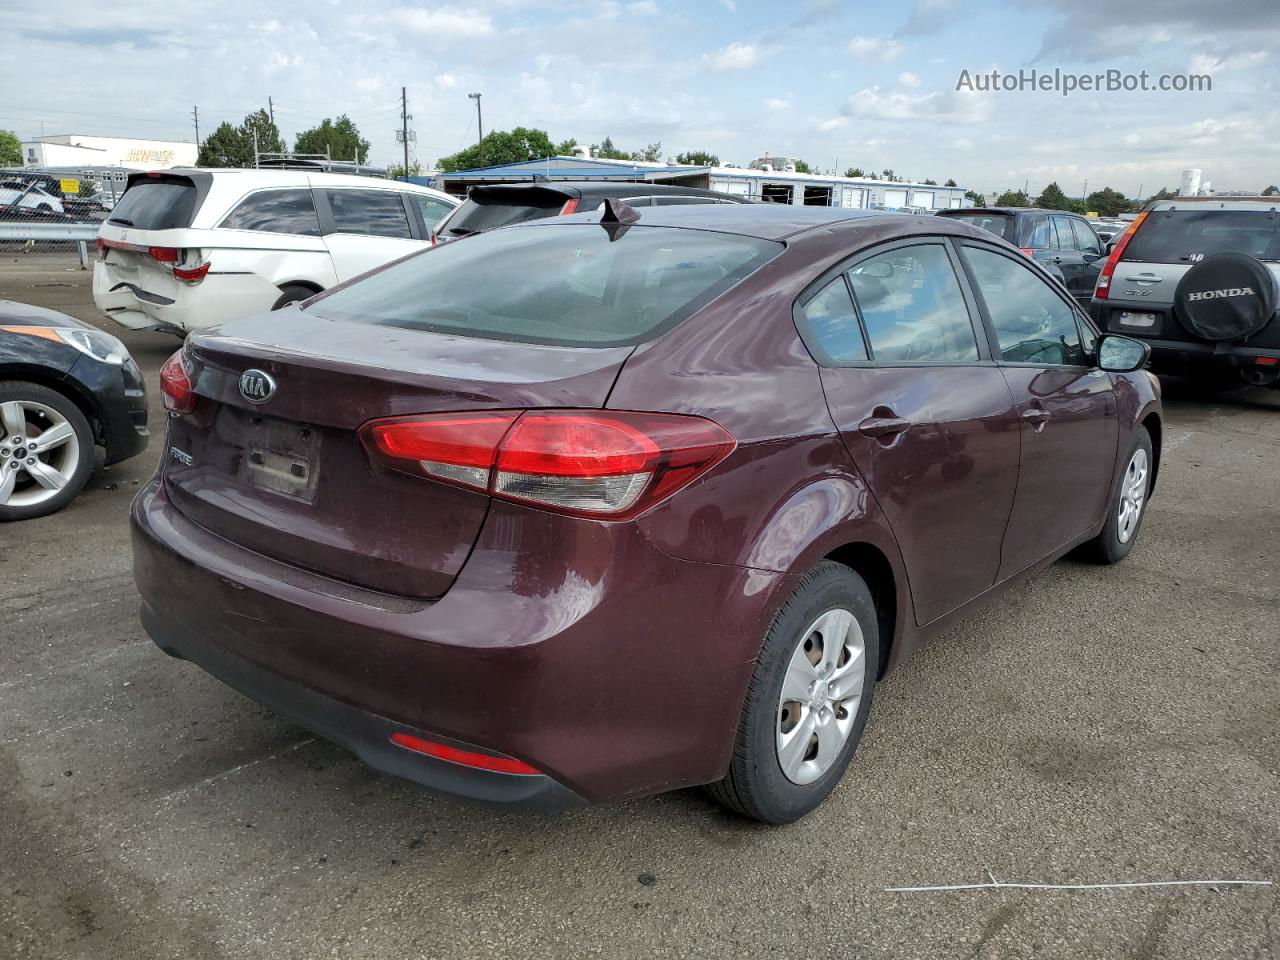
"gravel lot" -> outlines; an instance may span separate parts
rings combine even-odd
[[[368,771],[351,757],[153,648],[137,622],[125,517],[132,495],[153,469],[161,448],[93,476],[85,493],[60,515],[0,528],[0,957],[177,958],[729,957],[766,955],[919,958],[1280,958],[1277,887],[1175,887],[1077,892],[1024,890],[889,893],[888,886],[1014,881],[1060,883],[1280,877],[1280,497],[1280,391],[1249,391],[1209,399],[1169,384],[1165,464],[1138,549],[1115,569],[1063,561],[924,651],[879,687],[867,737],[842,787],[820,811],[788,829],[761,828],[725,815],[697,790],[549,819],[469,806]],[[89,278],[67,257],[17,255],[0,249],[0,297],[38,303],[95,322]],[[155,374],[178,341],[163,334],[125,334],[152,387],[153,423],[162,425]]]

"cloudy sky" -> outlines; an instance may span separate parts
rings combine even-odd
[[[1130,0],[904,0],[898,3],[728,0],[462,0],[454,3],[221,0],[201,5],[142,2],[105,6],[80,0],[8,0],[0,49],[0,124],[27,139],[42,132],[191,139],[191,106],[199,104],[202,135],[224,119],[235,122],[273,96],[278,124],[288,138],[327,115],[349,113],[373,145],[373,162],[393,162],[401,85],[407,86],[418,158],[427,164],[475,140],[473,91],[483,91],[485,129],[536,125],[559,139],[596,142],[606,135],[630,150],[661,139],[665,155],[702,148],[741,165],[766,152],[800,157],[820,168],[888,168],[914,179],[951,177],[982,192],[1027,184],[1034,193],[1055,178],[1069,194],[1109,185],[1131,194],[1176,185],[1183,167],[1201,167],[1216,188],[1257,189],[1280,180],[1280,11],[1274,0]],[[1031,69],[1210,74],[1212,92],[1147,93],[957,92],[959,74]]]

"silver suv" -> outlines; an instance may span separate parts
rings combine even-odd
[[[1099,276],[1091,305],[1092,316],[1103,330],[1142,339],[1153,347],[1152,366],[1157,372],[1211,376],[1259,385],[1280,386],[1280,321],[1277,317],[1277,299],[1280,288],[1280,198],[1209,198],[1180,198],[1152,203],[1114,243],[1107,262]]]

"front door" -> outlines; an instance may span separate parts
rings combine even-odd
[[[1021,425],[1021,453],[1018,486],[1001,556],[1000,579],[1016,573],[1090,531],[1103,516],[1109,500],[1118,439],[1116,408],[1110,376],[1092,364],[1093,333],[1081,313],[1020,259],[984,245],[965,243],[961,249],[997,342],[1000,368],[1016,401]]]
[[[381,265],[430,246],[429,241],[414,237],[416,220],[399,191],[384,189],[341,188],[316,191],[323,198],[320,210],[325,243],[331,255],[338,281],[342,282]]]
[[[984,338],[976,336],[969,305],[959,283],[956,261],[946,242],[911,242],[889,246],[853,262],[803,302],[796,316],[819,362],[829,409],[851,456],[891,525],[906,566],[917,622],[927,624],[987,590],[998,576],[1002,538],[1014,497],[1018,462],[1018,418],[1006,380],[988,355]]]

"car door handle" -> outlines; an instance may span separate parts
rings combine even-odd
[[[1163,278],[1151,273],[1145,273],[1126,277],[1124,281],[1142,283],[1156,283],[1161,282]]]
[[[908,419],[893,417],[879,417],[873,416],[862,421],[858,426],[859,431],[866,436],[878,438],[902,433],[908,430],[912,424]]]
[[[1021,414],[1021,418],[1031,424],[1034,430],[1039,431],[1050,418],[1050,412],[1040,407],[1034,407],[1024,410]]]

